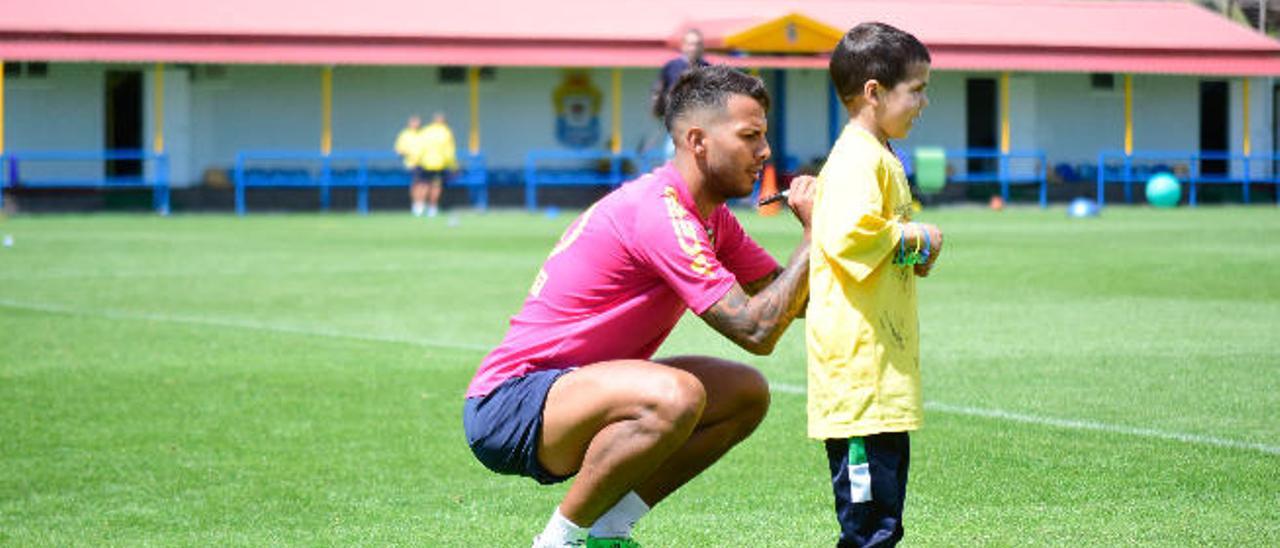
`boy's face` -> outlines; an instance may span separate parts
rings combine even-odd
[[[907,137],[916,120],[929,102],[926,93],[930,72],[930,64],[916,61],[909,66],[905,78],[896,84],[892,89],[882,88],[879,92],[879,101],[875,109],[877,125],[884,136],[890,139],[901,139]]]

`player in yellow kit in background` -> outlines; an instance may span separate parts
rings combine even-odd
[[[444,183],[458,168],[455,139],[452,132],[446,123],[445,115],[440,111],[433,114],[432,122],[421,130],[419,137],[420,151],[419,164],[423,171],[427,187],[427,216],[434,217],[439,213],[439,203]]]

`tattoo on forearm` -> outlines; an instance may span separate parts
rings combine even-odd
[[[743,290],[750,296],[756,295],[774,281],[783,271],[783,267],[777,267],[774,271],[748,283],[742,284]]]
[[[806,241],[794,251],[786,268],[772,277],[772,281],[752,296],[740,286],[736,286],[718,302],[702,314],[703,319],[718,331],[749,351],[762,354],[771,352],[775,343],[795,317],[803,311],[808,299],[808,268],[809,246]]]

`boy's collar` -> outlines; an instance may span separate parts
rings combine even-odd
[[[871,131],[864,127],[855,120],[851,119],[848,123],[856,132],[862,134],[868,139],[885,148],[890,152],[896,154],[891,144],[887,141],[881,142]]]

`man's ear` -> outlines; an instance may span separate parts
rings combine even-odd
[[[695,157],[700,157],[706,154],[706,132],[702,127],[694,125],[688,128],[685,132],[685,141],[689,149],[693,153]]]

